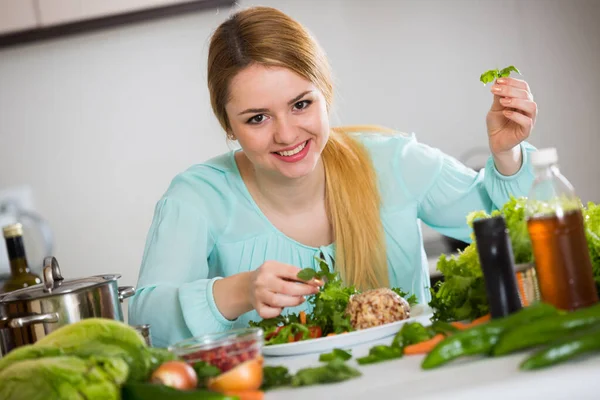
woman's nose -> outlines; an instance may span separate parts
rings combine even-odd
[[[291,122],[286,119],[280,119],[275,125],[275,129],[274,138],[275,142],[282,144],[294,144],[298,136],[297,131]]]

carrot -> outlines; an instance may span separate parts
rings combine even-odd
[[[264,392],[259,390],[246,390],[244,391],[226,391],[224,394],[228,396],[233,396],[238,397],[239,400],[263,400],[264,398]]]
[[[486,322],[490,321],[491,317],[491,315],[489,314],[487,314],[474,320],[469,324],[468,323],[469,327],[471,327],[476,326]]]
[[[458,322],[453,322],[450,324],[460,330],[465,330],[476,326],[489,321],[491,318],[490,314],[487,314],[474,320],[468,323]]]
[[[456,321],[455,322],[451,322],[451,325],[455,327],[460,330],[464,330],[468,328],[468,324],[462,322]]]
[[[331,336],[335,336],[337,334],[333,332],[332,332],[326,335],[327,337]]]
[[[406,346],[404,349],[404,354],[407,355],[426,354],[430,352],[435,346],[445,338],[445,335],[441,334],[437,334],[430,339],[416,344]]]
[[[307,323],[307,317],[305,312],[304,311],[300,311],[299,315],[300,323],[304,325]]]

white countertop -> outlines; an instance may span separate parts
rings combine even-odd
[[[363,376],[341,383],[311,386],[303,388],[277,389],[266,393],[265,400],[326,399],[376,399],[399,398],[408,400],[439,399],[481,399],[600,399],[600,356],[591,356],[538,371],[519,371],[518,364],[526,357],[527,353],[498,358],[474,358],[457,360],[437,369],[426,371],[419,368],[423,356],[405,356],[404,358],[366,366],[359,366],[355,363],[354,358],[366,355],[370,347],[376,344],[391,344],[392,337],[358,346],[352,349],[353,359],[347,362],[355,366],[362,372]],[[265,365],[285,365],[292,373],[301,368],[319,366],[318,353],[291,357],[265,357]]]

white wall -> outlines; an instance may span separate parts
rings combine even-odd
[[[210,110],[205,80],[207,41],[212,30],[227,16],[230,10],[211,11],[13,48],[0,51],[0,187],[31,183],[39,210],[51,223],[57,239],[56,254],[67,277],[113,272],[122,272],[124,284],[135,284],[145,239],[155,204],[176,172],[228,149],[224,137]],[[584,200],[600,201],[598,154],[600,117],[600,2],[591,0],[505,0],[407,1],[363,0],[269,0],[260,4],[278,6],[308,26],[326,49],[335,70],[338,88],[335,123],[376,123],[418,133],[419,139],[458,157],[473,146],[486,145],[485,115],[492,99],[488,89],[477,82],[481,71],[513,64],[520,68],[531,86],[540,108],[539,120],[531,141],[538,146],[558,146],[562,167]],[[241,0],[242,7],[255,3]]]

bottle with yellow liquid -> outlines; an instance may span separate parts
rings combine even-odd
[[[585,234],[581,203],[569,181],[562,175],[558,167],[558,156],[555,148],[547,148],[531,154],[531,160],[536,172],[536,178],[529,195],[526,211],[528,231],[531,239],[536,271],[542,300],[564,310],[573,310],[589,306],[598,302],[598,295],[596,289],[588,247]]]
[[[11,271],[11,278],[5,282],[0,292],[7,292],[31,286],[42,282],[39,276],[31,272],[28,265],[23,244],[23,231],[21,223],[17,223],[3,227],[3,232],[9,258]]]

